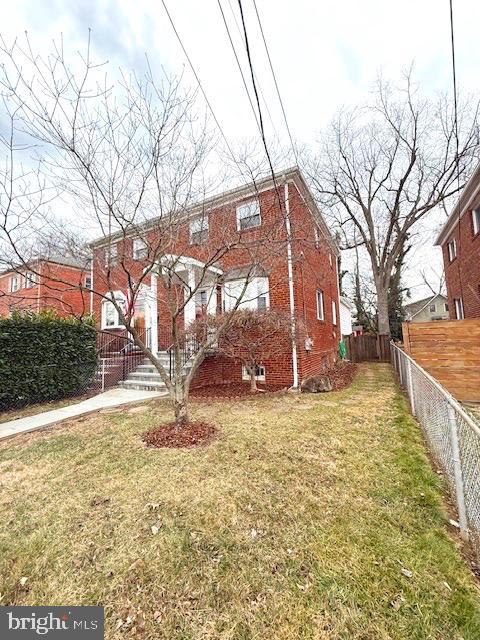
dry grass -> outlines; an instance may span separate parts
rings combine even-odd
[[[124,409],[8,441],[0,449],[2,521],[0,527],[1,604],[100,604],[106,606],[107,638],[261,640],[322,639],[476,639],[480,638],[479,593],[447,530],[440,482],[429,466],[416,425],[406,414],[404,402],[395,390],[388,366],[364,366],[351,389],[322,396],[262,397],[254,401],[191,405],[194,418],[218,424],[222,435],[207,447],[194,450],[155,450],[144,448],[139,434],[170,417],[166,403],[147,405],[146,410]]]

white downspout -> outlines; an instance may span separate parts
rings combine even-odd
[[[90,263],[90,287],[89,298],[90,310],[90,314],[93,314],[93,291],[94,287],[93,274],[94,273],[93,268],[93,264],[94,256],[92,252],[92,255]]]
[[[293,376],[293,388],[298,390],[299,384],[297,355],[296,332],[295,304],[294,295],[294,289],[293,268],[292,257],[291,234],[290,216],[289,197],[288,182],[285,182],[284,191],[285,213],[285,222],[287,237],[287,258],[288,274],[289,296],[291,323],[292,341],[292,354]]]

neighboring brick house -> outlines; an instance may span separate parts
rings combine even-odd
[[[450,319],[464,319],[480,318],[480,164],[464,189],[458,202],[440,233],[435,244],[442,247],[450,314]]]
[[[449,309],[447,297],[441,294],[437,294],[405,305],[404,307],[407,321],[415,323],[435,321],[445,320],[449,320]]]
[[[61,256],[40,257],[30,261],[27,267],[21,267],[5,271],[0,274],[0,316],[8,316],[14,311],[30,310],[37,313],[49,309],[55,310],[61,316],[74,315],[78,317],[91,312],[92,306],[92,297],[89,291],[84,291],[81,287],[89,288],[91,277],[90,268],[77,259]]]
[[[320,372],[335,362],[340,337],[339,297],[337,265],[339,250],[299,170],[294,168],[276,176],[275,183],[271,177],[216,196],[186,210],[171,245],[171,254],[180,259],[183,281],[194,283],[208,255],[228,237],[234,237],[238,230],[265,245],[265,260],[256,259],[254,272],[247,247],[227,252],[209,269],[215,282],[221,273],[221,285],[209,288],[208,279],[193,301],[188,302],[181,322],[187,325],[196,318],[198,310],[205,307],[212,314],[231,308],[248,272],[248,293],[241,307],[272,308],[294,314],[299,328],[295,342],[282,356],[263,363],[258,372],[259,381],[286,386],[298,386],[303,378]],[[99,327],[110,332],[121,331],[118,314],[107,296],[114,295],[122,303],[126,303],[127,273],[140,275],[147,263],[145,257],[148,247],[143,239],[118,233],[91,243],[93,255],[93,287],[96,294],[94,298],[94,311]],[[167,328],[170,319],[162,293],[161,259],[157,270],[152,269],[135,304],[135,324],[149,332],[152,351],[164,354],[172,339]],[[206,358],[196,373],[194,385],[241,380],[245,375],[240,364],[213,354]],[[143,237],[148,234],[148,244],[153,244],[162,227],[161,217],[147,223]]]

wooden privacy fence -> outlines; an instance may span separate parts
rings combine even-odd
[[[348,357],[352,362],[369,362],[373,361],[380,362],[390,362],[390,336],[382,334],[377,336],[371,335],[349,336],[345,337],[345,343],[347,351]]]
[[[471,320],[456,320],[419,323],[403,323],[403,329],[404,347],[406,352],[457,399],[463,401],[480,402],[480,318]]]

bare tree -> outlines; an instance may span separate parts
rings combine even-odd
[[[100,75],[102,68],[91,60],[90,49],[75,63],[68,62],[61,46],[45,59],[34,54],[27,40],[24,46],[2,44],[3,65],[0,80],[4,103],[10,112],[16,131],[30,140],[47,184],[70,197],[82,226],[101,237],[93,245],[94,282],[89,285],[97,310],[105,304],[135,345],[154,365],[169,392],[178,427],[188,424],[188,397],[191,381],[206,354],[227,331],[238,310],[266,293],[258,288],[259,273],[267,271],[284,252],[286,236],[281,189],[275,182],[275,197],[262,205],[261,232],[251,231],[249,217],[239,226],[227,205],[211,212],[202,204],[213,183],[207,179],[207,167],[219,142],[209,131],[206,119],[196,114],[195,95],[184,91],[178,78],[163,78],[159,83],[149,68],[143,77],[121,75],[116,82]],[[170,364],[159,358],[156,331],[149,335],[140,320],[140,305],[147,302],[155,319],[162,310]],[[212,330],[196,340],[184,329],[194,317],[199,296],[208,309],[220,311],[220,319]],[[29,264],[32,254],[9,229],[15,222],[7,210],[4,215],[3,235],[20,269]],[[217,290],[234,276],[237,287],[230,287],[225,315],[218,307]],[[240,286],[228,265],[243,263]],[[86,292],[86,284],[68,283]],[[66,284],[59,278],[57,292]],[[250,218],[260,215],[252,210]]]
[[[291,334],[291,324],[289,315],[280,311],[268,310],[259,311],[249,310],[239,310],[231,319],[227,327],[223,331],[217,347],[217,351],[242,363],[249,375],[251,391],[254,392],[258,391],[256,381],[258,368],[268,360],[282,355],[288,350]],[[205,320],[208,327],[214,328],[216,324],[224,322],[216,317],[210,317]]]
[[[342,238],[343,248],[364,247],[368,254],[376,290],[379,333],[389,333],[388,306],[388,292],[396,261],[414,227],[427,215],[461,190],[468,178],[479,149],[478,105],[465,105],[458,110],[458,146],[456,142],[457,127],[451,102],[445,96],[433,101],[420,95],[409,72],[401,89],[395,91],[389,83],[378,82],[372,103],[362,108],[341,111],[322,140],[320,149],[308,166],[311,182]]]

